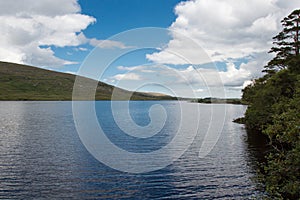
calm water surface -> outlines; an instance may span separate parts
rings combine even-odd
[[[113,198],[118,199],[210,199],[248,199],[256,197],[260,194],[251,178],[255,175],[255,156],[261,149],[248,143],[247,135],[242,125],[232,123],[232,119],[242,116],[247,107],[239,105],[226,105],[227,113],[223,130],[218,142],[212,151],[204,158],[198,158],[199,147],[201,143],[201,133],[182,157],[167,167],[158,171],[141,174],[132,174],[118,171],[105,166],[90,155],[81,142],[74,125],[71,102],[0,102],[0,199],[62,198],[85,199]],[[116,125],[110,112],[110,102],[96,102],[97,116],[105,131],[109,133],[108,137],[117,145],[129,151],[138,152],[144,152],[156,150],[167,144],[173,136],[172,130],[177,128],[177,116],[168,115],[169,119],[166,123],[165,131],[158,135],[148,139],[142,139],[136,140],[124,135]],[[141,102],[137,101],[130,104],[130,114],[137,124],[144,126],[148,124],[150,120],[148,113],[149,107],[158,102]],[[212,105],[185,103],[189,106],[200,108],[202,118],[198,128],[207,127],[207,115]],[[168,110],[176,109],[177,102],[159,102]]]

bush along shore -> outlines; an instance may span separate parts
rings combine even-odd
[[[244,124],[251,135],[251,131],[258,131],[268,137],[271,151],[267,153],[266,160],[262,165],[260,172],[258,174],[257,179],[263,186],[266,192],[266,199],[300,199],[300,57],[299,53],[300,45],[300,9],[296,9],[281,21],[283,28],[281,32],[273,38],[274,47],[271,48],[270,52],[276,55],[264,68],[265,76],[254,80],[252,84],[246,87],[243,91],[242,101],[247,102],[248,106],[244,118],[235,120]]]

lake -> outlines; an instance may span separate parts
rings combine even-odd
[[[142,173],[129,173],[110,168],[93,157],[82,143],[74,122],[72,108],[72,102],[9,102],[5,101],[0,103],[0,198],[9,199],[53,198],[96,199],[100,198],[133,199],[247,199],[259,196],[261,193],[252,179],[256,170],[256,155],[261,151],[260,147],[250,143],[243,125],[233,123],[232,119],[243,116],[246,109],[244,105],[216,105],[181,102],[182,109],[200,110],[200,118],[196,135],[192,142],[180,157],[164,168]],[[95,106],[98,122],[111,142],[128,152],[133,152],[137,154],[153,152],[167,145],[175,136],[176,130],[181,129],[191,133],[193,127],[183,123],[184,127],[181,127],[179,103],[174,101],[134,101],[129,104],[130,116],[136,124],[143,128],[152,122],[147,112],[153,104],[161,104],[165,109],[167,116],[163,129],[151,137],[138,138],[124,133],[121,128],[117,125],[112,113],[109,101],[97,101]],[[213,131],[219,124],[222,128],[214,146],[204,157],[199,157],[199,152],[205,141],[205,133],[209,130]],[[222,111],[225,107],[226,115],[216,113],[212,119],[210,112],[214,109]],[[119,118],[124,127],[129,123],[127,118]],[[173,149],[186,145],[185,140],[181,140]],[[118,155],[107,152],[108,157],[113,158]],[[159,122],[161,115],[151,116]],[[121,159],[120,163],[126,165],[126,160]],[[188,116],[188,120],[192,120],[194,116]],[[172,154],[171,150],[165,154]],[[139,159],[135,164],[139,165]],[[84,117],[89,120],[89,116]]]

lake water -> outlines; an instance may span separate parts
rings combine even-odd
[[[111,198],[120,199],[206,199],[249,199],[261,195],[252,179],[255,174],[255,162],[257,158],[253,155],[259,154],[260,148],[251,144],[243,126],[232,122],[233,119],[242,116],[247,107],[240,105],[222,105],[222,108],[226,108],[226,117],[214,118],[216,122],[222,123],[222,132],[214,148],[204,157],[199,158],[199,152],[210,118],[209,113],[213,106],[217,107],[221,105],[211,105],[188,103],[183,103],[183,109],[200,109],[199,133],[195,138],[192,144],[183,155],[165,168],[151,172],[134,174],[115,170],[101,163],[90,154],[82,143],[76,130],[73,118],[71,102],[0,102],[0,199],[64,198],[85,199]],[[96,102],[96,111],[99,122],[108,137],[113,143],[130,152],[141,153],[154,151],[161,148],[171,141],[176,131],[179,127],[178,115],[173,113],[178,107],[178,102],[167,102],[135,101],[130,103],[130,114],[133,120],[140,126],[145,126],[150,123],[148,112],[151,105],[158,103],[165,107],[168,117],[163,129],[160,133],[149,138],[137,138],[124,134],[116,124],[110,110],[110,102],[106,101]],[[224,118],[224,126],[222,122]]]

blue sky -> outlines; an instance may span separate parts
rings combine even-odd
[[[104,40],[116,34],[132,29],[144,27],[160,27],[165,28],[169,27],[176,18],[174,11],[174,8],[181,0],[170,0],[166,1],[156,0],[147,1],[133,0],[128,1],[120,0],[102,0],[98,1],[80,0],[78,2],[81,7],[81,13],[94,17],[97,21],[82,32],[89,38],[96,38],[102,40]],[[88,51],[76,51],[73,47],[56,49],[57,56],[66,59],[71,59],[81,63],[89,52],[95,47],[88,45],[82,45],[81,47],[90,50]],[[145,56],[140,55],[135,57],[131,63],[123,63],[125,64],[138,65],[138,62],[145,62]],[[77,71],[78,64],[62,67],[59,71],[69,71],[73,72]]]
[[[175,21],[176,17],[174,13],[174,8],[181,0],[166,0],[168,1],[154,0],[149,1],[133,0],[128,1],[120,0],[104,0],[96,1],[84,0],[80,0],[79,3],[83,12],[81,13],[93,16],[97,19],[97,23],[93,25],[83,32],[89,37],[101,37],[102,39],[107,38],[124,31],[131,29],[143,27],[162,27],[166,28],[170,26],[173,21]]]
[[[230,0],[151,0],[147,1],[135,0],[44,0],[0,1],[0,60],[30,65],[68,73],[80,73],[79,67],[85,68],[82,72],[107,83],[131,90],[149,91],[158,92],[173,91],[168,93],[179,96],[198,97],[216,96],[221,97],[240,97],[242,88],[249,84],[253,78],[262,76],[261,71],[263,67],[272,56],[267,53],[272,45],[271,38],[281,30],[280,20],[300,5],[299,0],[278,0],[252,1],[242,0],[238,1]],[[111,61],[110,65],[105,65],[110,55],[120,55]],[[92,70],[104,73],[98,75]],[[154,27],[149,29],[143,27]]]

